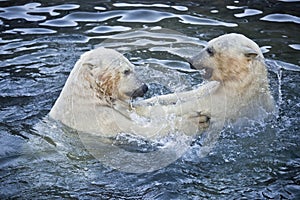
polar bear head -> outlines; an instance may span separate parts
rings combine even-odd
[[[133,65],[121,54],[114,50],[101,47],[96,49],[89,51],[83,54],[78,62],[77,62],[68,79],[73,83],[68,84],[68,80],[65,86],[66,87],[71,84],[72,90],[81,90],[76,92],[79,93],[84,93],[84,89],[86,98],[89,98],[86,91],[90,93],[104,104],[108,104],[111,105],[115,100],[119,100],[124,101],[137,97],[142,96],[147,92],[148,88],[142,81],[138,79],[134,71]]]
[[[98,48],[84,53],[76,63],[69,76],[59,96],[49,114],[50,117],[61,122],[66,125],[77,130],[90,133],[97,133],[103,131],[113,119],[112,113],[120,113],[118,112],[113,112],[115,109],[120,108],[122,113],[122,108],[128,109],[129,100],[136,97],[144,95],[148,88],[135,74],[133,66],[123,55],[112,49]],[[112,125],[111,125],[108,132],[117,127]]]
[[[219,81],[225,84],[229,82],[239,82],[244,80],[252,76],[254,72],[254,74],[259,74],[263,73],[262,77],[265,76],[265,70],[264,59],[261,51],[258,45],[254,42],[243,35],[234,33],[233,33],[220,36],[208,42],[207,46],[203,49],[195,56],[190,59],[191,67],[200,70],[205,70],[204,78],[211,80]],[[251,76],[248,75],[252,73]]]

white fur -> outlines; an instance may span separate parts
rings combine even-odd
[[[199,103],[199,109],[207,108],[209,113],[211,114],[211,118],[219,120],[221,118],[226,120],[235,121],[242,117],[254,118],[263,118],[275,109],[274,101],[269,89],[269,82],[267,76],[267,72],[263,55],[258,45],[248,38],[240,34],[234,33],[223,35],[208,42],[207,46],[197,55],[193,57],[190,61],[194,68],[201,70],[205,69],[207,74],[203,75],[210,81],[216,81],[220,82],[220,88],[208,98],[201,99]]]
[[[199,133],[200,129],[207,126],[207,118],[200,113],[201,110],[197,109],[192,106],[194,101],[200,98],[206,97],[216,90],[219,84],[216,81],[192,91],[176,94],[171,98],[166,95],[143,101],[137,102],[134,107],[129,103],[136,91],[140,91],[143,84],[136,76],[134,72],[133,65],[122,55],[114,50],[103,48],[98,48],[84,53],[75,65],[69,76],[61,93],[55,104],[49,113],[50,117],[59,121],[66,125],[79,131],[100,135],[106,137],[113,137],[120,133],[127,133],[150,138],[160,137],[169,133],[180,132],[189,135],[193,135]],[[165,99],[172,99],[170,101]]]

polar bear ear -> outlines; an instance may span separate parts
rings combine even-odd
[[[253,49],[249,47],[243,47],[243,51],[244,55],[248,58],[254,58],[258,56],[258,53]]]

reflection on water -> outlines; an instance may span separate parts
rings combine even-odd
[[[21,199],[62,198],[95,199],[219,199],[298,199],[300,195],[299,100],[299,25],[299,1],[281,1],[258,1],[246,3],[242,1],[182,2],[183,1],[133,3],[93,2],[63,3],[59,1],[36,3],[22,3],[25,1],[2,1],[0,7],[1,50],[0,70],[0,199],[17,198]],[[155,86],[164,82],[165,90],[183,90],[200,82],[199,75],[191,72],[187,63],[177,55],[188,56],[204,46],[207,41],[219,35],[230,32],[236,32],[244,34],[259,44],[264,50],[267,61],[272,91],[279,107],[279,113],[276,119],[264,122],[254,122],[248,126],[237,129],[228,126],[223,129],[216,146],[204,157],[199,156],[199,150],[203,144],[202,137],[195,141],[190,148],[179,160],[164,168],[150,173],[132,174],[118,171],[104,165],[96,159],[86,150],[77,133],[54,122],[44,124],[40,121],[46,116],[60,92],[69,73],[80,55],[84,52],[102,44],[109,45],[122,51],[137,66],[137,70]],[[167,28],[183,33],[186,37],[176,34],[168,35],[149,33],[150,40],[136,40],[137,34],[125,32],[148,27]],[[131,43],[123,43],[114,36],[122,31],[126,40],[132,38]],[[143,74],[146,68],[159,65],[163,67],[153,68],[153,73]],[[128,52],[130,45],[144,46],[139,50]],[[43,126],[42,132],[36,131],[37,126]]]
[[[275,22],[291,22],[295,23],[300,24],[300,18],[292,15],[286,14],[271,14],[266,16],[262,18],[261,19],[261,20]]]

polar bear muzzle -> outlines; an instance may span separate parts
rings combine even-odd
[[[148,90],[148,86],[145,84],[143,84],[143,85],[134,91],[133,92],[132,94],[127,94],[127,95],[132,97],[133,98],[141,97],[145,95],[145,94]]]

